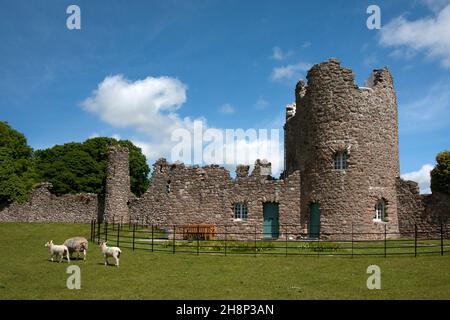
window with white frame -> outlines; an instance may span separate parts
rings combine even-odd
[[[347,152],[343,151],[344,152],[339,152],[335,153],[334,160],[334,169],[339,170],[344,170],[348,168],[347,162],[348,158],[348,156]]]
[[[380,221],[384,221],[385,217],[386,204],[384,200],[380,200],[376,203],[375,207],[374,218],[374,220]]]
[[[247,218],[248,213],[247,206],[245,203],[236,203],[234,206],[234,217],[235,219],[246,220]]]

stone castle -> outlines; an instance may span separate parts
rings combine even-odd
[[[85,222],[95,219],[125,223],[137,221],[161,226],[208,224],[216,227],[218,234],[244,232],[264,238],[281,239],[286,235],[306,235],[313,238],[341,233],[359,233],[362,238],[371,238],[373,234],[384,232],[394,235],[412,234],[416,226],[419,231],[432,231],[442,221],[448,221],[450,214],[450,194],[420,195],[417,183],[400,179],[398,140],[397,102],[392,77],[387,68],[373,71],[363,88],[356,86],[352,70],[342,67],[336,58],[313,66],[307,75],[307,83],[299,80],[295,89],[295,102],[286,107],[285,142],[285,170],[279,180],[271,177],[271,164],[265,160],[257,160],[251,173],[248,165],[238,165],[233,179],[227,170],[217,165],[207,166],[187,166],[181,163],[169,163],[163,158],[154,163],[148,190],[139,199],[130,193],[128,149],[111,146],[108,157],[106,192],[104,197],[92,194],[68,195],[57,197],[51,194],[51,184],[46,183],[35,186],[28,204],[12,204],[0,211],[0,221],[52,221]]]

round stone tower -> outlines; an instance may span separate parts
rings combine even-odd
[[[105,207],[104,220],[110,223],[114,222],[117,223],[128,223],[130,219],[130,215],[128,205],[130,193],[129,159],[129,152],[126,147],[116,146],[110,146],[108,151],[107,162],[107,170],[105,194]]]
[[[285,162],[287,175],[298,169],[301,173],[301,222],[311,235],[325,235],[329,233],[368,233],[360,237],[371,238],[369,233],[383,231],[385,227],[388,232],[398,232],[396,181],[399,174],[397,104],[391,73],[386,68],[374,71],[366,82],[365,87],[359,87],[355,84],[353,72],[349,69],[343,68],[335,58],[313,66],[307,75],[307,85],[302,81],[297,84],[295,92],[296,98],[295,106],[289,105],[285,128]]]

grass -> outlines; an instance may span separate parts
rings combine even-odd
[[[263,255],[213,255],[177,254],[154,252],[124,248],[120,268],[112,266],[104,267],[100,249],[91,242],[87,261],[71,261],[81,267],[81,290],[70,290],[66,288],[66,273],[67,263],[51,263],[44,243],[52,239],[57,243],[62,243],[65,238],[77,235],[90,236],[89,225],[69,224],[36,224],[2,223],[0,227],[0,299],[450,299],[450,255],[423,255],[416,258],[412,256],[368,257],[291,256]],[[382,290],[367,290],[366,281],[369,276],[366,272],[368,265],[380,265]]]

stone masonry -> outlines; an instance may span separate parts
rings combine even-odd
[[[105,193],[105,201],[104,205],[105,209],[104,216],[105,221],[121,223],[128,223],[130,219],[129,208],[129,201],[131,197],[129,167],[129,152],[126,147],[116,146],[110,146],[108,153],[108,158],[106,182]]]
[[[289,234],[300,233],[299,225],[300,209],[300,177],[297,171],[289,177],[282,180],[273,179],[270,175],[270,163],[258,160],[249,176],[249,166],[238,166],[235,179],[231,178],[228,170],[216,165],[203,167],[195,166],[186,166],[181,163],[170,164],[163,158],[154,163],[149,190],[141,198],[133,200],[130,204],[130,210],[133,221],[144,221],[148,224],[171,227],[175,225],[198,224],[211,224],[216,225],[219,238],[224,235],[221,233],[245,232],[248,238],[254,238],[255,231],[260,238],[263,221],[263,207],[264,203],[274,202],[279,204],[279,210],[280,238],[288,230]],[[234,208],[235,203],[245,203],[248,208],[248,220],[235,219]],[[241,234],[240,238],[246,237]]]
[[[49,222],[87,222],[96,218],[115,223],[142,222],[174,230],[174,226],[207,224],[216,226],[217,237],[223,238],[226,231],[228,238],[261,238],[265,223],[265,208],[275,208],[279,226],[278,238],[305,236],[309,232],[312,208],[320,208],[320,237],[329,238],[334,236],[342,239],[356,232],[362,238],[374,238],[386,231],[391,237],[410,236],[416,231],[435,234],[440,222],[447,223],[450,218],[450,194],[420,195],[417,183],[400,179],[398,143],[397,103],[392,76],[387,68],[374,70],[362,88],[355,84],[353,71],[342,66],[335,58],[313,66],[307,75],[307,83],[299,80],[295,89],[295,102],[286,106],[285,143],[285,170],[278,180],[271,176],[271,163],[265,160],[257,160],[251,174],[249,165],[237,165],[235,178],[231,177],[229,171],[217,165],[205,166],[188,166],[178,162],[170,164],[163,158],[154,163],[149,188],[139,199],[130,193],[129,156],[128,149],[118,146],[109,147],[105,195],[83,194],[58,197],[51,193],[51,183],[38,184],[32,191],[30,201],[24,204],[13,203],[0,210],[0,221]],[[374,219],[375,205],[381,201],[386,204],[384,219]],[[247,219],[236,218],[235,204],[245,204]],[[347,161],[345,168],[335,168],[336,155],[345,153]]]
[[[51,193],[52,183],[42,183],[35,186],[31,192],[30,198],[29,202],[23,204],[13,203],[0,211],[0,221],[5,222],[60,222],[89,223],[92,219],[96,219],[103,214],[101,206],[99,208],[99,203],[97,195],[84,193],[75,195],[69,194],[58,197]]]
[[[285,126],[286,171],[288,175],[295,170],[299,170],[302,178],[301,191],[301,222],[307,224],[309,219],[309,207],[311,203],[320,203],[320,224],[322,233],[343,232],[379,232],[386,225],[389,232],[398,232],[396,180],[399,176],[397,111],[397,103],[391,75],[387,69],[375,70],[368,81],[368,87],[360,88],[355,84],[353,72],[349,69],[343,68],[335,58],[311,67],[307,75],[308,83],[301,81],[297,84],[295,92],[296,103],[287,107],[287,120]],[[375,204],[382,198],[387,204],[385,221],[375,223],[373,219]],[[348,168],[341,170],[334,169],[334,155],[338,152],[346,152],[348,156]]]

